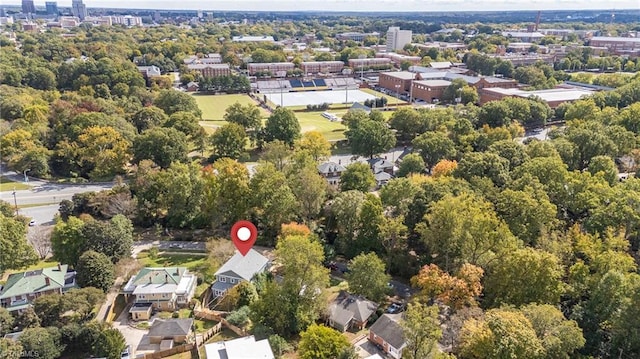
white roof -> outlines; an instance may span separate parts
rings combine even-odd
[[[366,358],[364,359],[383,359],[379,354],[375,354]]]
[[[214,274],[219,275],[234,276],[249,281],[265,267],[269,260],[258,252],[252,249],[244,256],[238,251]]]
[[[445,62],[432,62],[430,63],[430,67],[433,68],[443,69],[450,68],[452,65],[452,63],[447,61]]]
[[[176,290],[176,294],[181,295],[179,294],[184,294],[188,293],[190,288],[192,288],[193,285],[196,280],[196,276],[193,274],[187,274],[189,275],[184,275],[181,279],[178,285]]]
[[[173,284],[161,283],[163,284],[156,284],[153,283],[149,284],[137,285],[133,291],[133,295],[145,294],[168,293],[175,293],[176,289],[177,289],[177,285]]]
[[[502,94],[526,98],[536,96],[547,102],[564,101],[574,101],[586,96],[592,95],[595,91],[580,89],[566,89],[562,88],[556,89],[532,91],[525,91],[514,88],[509,89],[497,88],[483,89],[486,91],[496,92]]]
[[[636,42],[640,43],[640,38],[626,37],[597,37],[597,36],[590,39],[593,41],[599,41],[620,42]]]
[[[451,82],[446,80],[423,80],[421,81],[417,81],[413,82],[416,84],[420,84],[428,86],[438,87],[447,86],[451,85]]]
[[[223,342],[207,344],[205,346],[206,359],[273,359],[275,358],[268,342],[266,339],[258,341],[255,340],[254,336],[250,336]]]

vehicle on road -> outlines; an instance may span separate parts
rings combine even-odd
[[[36,225],[36,221],[35,220],[31,220],[29,223],[29,226],[32,227]]]

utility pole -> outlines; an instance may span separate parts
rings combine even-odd
[[[15,187],[13,187],[13,191],[12,193],[14,200],[15,209],[16,215],[17,217],[19,214],[19,212],[17,202],[16,195],[16,191]]]

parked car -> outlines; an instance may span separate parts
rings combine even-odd
[[[387,308],[386,313],[393,314],[399,313],[403,311],[405,309],[405,305],[401,303],[398,303],[394,302]]]
[[[121,355],[121,359],[129,359],[133,358],[131,347],[132,346],[128,346],[122,351]]]
[[[29,223],[29,227],[30,226],[32,227],[36,225],[36,221],[35,220],[31,220]]]

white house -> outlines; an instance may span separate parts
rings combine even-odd
[[[237,251],[215,274],[216,279],[211,288],[212,292],[215,297],[219,297],[225,294],[227,290],[233,287],[243,281],[250,281],[258,274],[263,272],[268,269],[269,260],[258,252],[252,249],[244,256]]]

